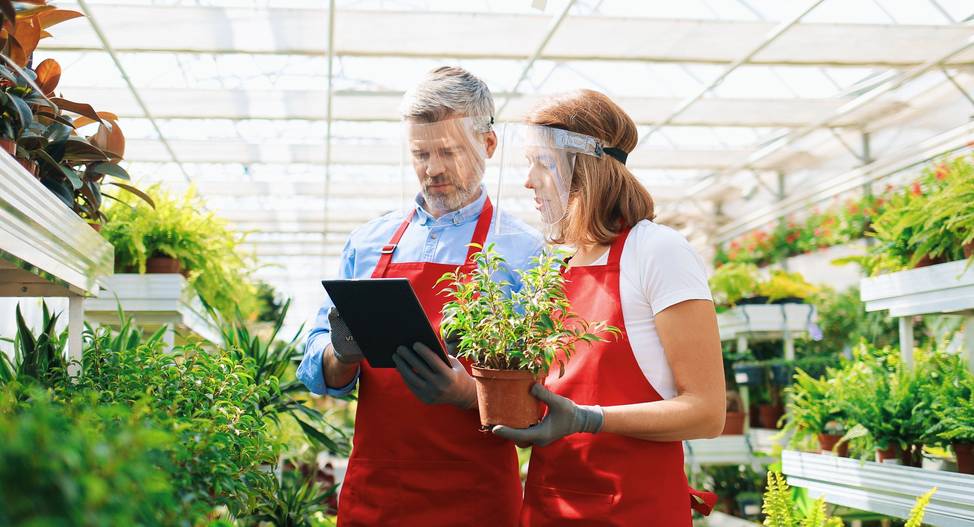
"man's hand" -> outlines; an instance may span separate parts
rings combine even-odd
[[[542,422],[525,429],[516,429],[500,425],[493,427],[491,431],[498,436],[511,440],[520,445],[532,444],[541,446],[545,446],[568,435],[576,433],[596,433],[601,430],[604,420],[604,416],[601,407],[578,405],[569,399],[555,394],[540,384],[534,384],[530,393],[548,405],[548,412]]]
[[[426,404],[450,404],[463,409],[473,409],[477,403],[477,398],[475,381],[466,371],[463,365],[456,357],[449,355],[450,366],[446,365],[431,349],[420,343],[415,343],[411,349],[401,345],[392,357],[396,367],[410,391]]]
[[[349,364],[354,364],[363,360],[364,356],[361,350],[340,315],[337,309],[333,307],[328,314],[328,318],[331,325],[331,330],[330,334],[333,352],[337,360],[342,363]]]

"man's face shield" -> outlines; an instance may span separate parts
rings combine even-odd
[[[405,164],[411,167],[421,187],[421,191],[428,207],[440,212],[447,212],[459,209],[476,195],[484,175],[487,156],[487,134],[491,134],[489,117],[464,117],[428,123],[408,121],[404,123]]]

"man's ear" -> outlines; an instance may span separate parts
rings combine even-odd
[[[496,149],[498,144],[498,140],[495,132],[492,130],[484,134],[485,145],[486,149],[486,156],[489,160],[494,153]]]

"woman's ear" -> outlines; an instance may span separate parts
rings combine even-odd
[[[495,132],[492,130],[488,132],[484,136],[486,151],[486,156],[489,160],[494,153],[498,144],[498,140]]]

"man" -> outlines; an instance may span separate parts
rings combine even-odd
[[[329,299],[324,302],[310,334],[298,376],[314,393],[339,396],[349,393],[358,381],[359,388],[354,445],[339,502],[339,526],[447,526],[463,522],[475,525],[516,525],[521,502],[521,488],[514,444],[480,431],[475,387],[466,365],[451,355],[449,367],[422,346],[397,348],[395,369],[372,369]],[[493,243],[509,264],[494,277],[521,286],[514,269],[526,267],[544,244],[538,234],[512,217],[494,211],[482,182],[485,164],[498,145],[493,125],[494,102],[485,82],[461,68],[445,67],[431,71],[403,100],[402,114],[412,166],[423,189],[409,214],[393,213],[372,221],[351,234],[342,252],[341,278],[408,278],[434,328],[439,327],[442,306],[448,299],[437,279],[461,265],[471,271],[472,244]],[[375,331],[382,331],[382,321],[376,320]]]

